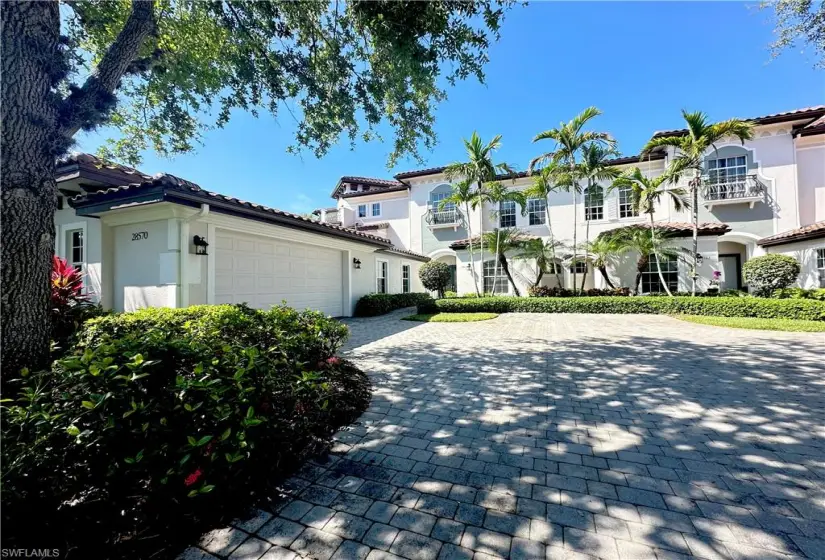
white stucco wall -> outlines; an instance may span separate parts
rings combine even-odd
[[[765,249],[767,253],[774,254],[782,254],[794,257],[800,264],[801,271],[795,286],[809,289],[821,287],[819,283],[819,271],[816,267],[816,249],[825,249],[825,239],[819,239],[809,240],[783,245],[767,247]]]
[[[104,279],[104,260],[103,231],[104,227],[98,218],[88,218],[77,216],[74,209],[67,205],[55,213],[55,254],[65,259],[69,257],[69,250],[66,242],[67,232],[76,229],[84,229],[84,246],[86,253],[84,257],[86,264],[84,283],[87,295],[95,302],[101,302],[106,308],[111,304],[103,297],[106,290]]]
[[[353,227],[357,224],[370,225],[368,224],[385,222],[389,224],[386,233],[387,238],[397,247],[409,248],[410,241],[409,197],[406,192],[393,192],[393,193],[369,195],[338,199],[339,214],[342,218],[342,226]],[[367,217],[359,218],[357,214],[357,207],[364,203],[367,207]],[[381,203],[381,216],[372,216],[372,203]]]
[[[802,138],[797,141],[797,150],[796,154],[799,194],[799,206],[800,226],[806,225],[825,220],[825,136],[819,135],[814,137]]]
[[[176,307],[178,272],[178,221],[173,219],[141,222],[113,227],[114,243],[114,310],[119,311],[132,311],[146,307]]]

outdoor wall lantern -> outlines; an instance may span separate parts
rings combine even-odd
[[[207,248],[209,245],[205,238],[198,235],[193,236],[193,243],[195,246],[195,254],[200,255],[207,255]]]
[[[703,255],[699,253],[696,253],[695,257],[696,263],[697,265],[701,265],[703,261]]]
[[[353,265],[354,269],[360,269],[361,267],[361,261],[357,258],[353,258]]]

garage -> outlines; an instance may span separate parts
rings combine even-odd
[[[226,230],[215,229],[215,303],[246,303],[254,308],[267,309],[284,301],[293,308],[317,310],[332,316],[343,316],[342,264],[343,260],[341,251],[272,238],[242,234]]]

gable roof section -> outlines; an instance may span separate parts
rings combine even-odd
[[[825,105],[819,105],[810,107],[744,119],[750,121],[756,125],[768,125],[807,119],[817,120],[825,114]],[[673,130],[658,131],[653,134],[652,138],[670,136],[681,136],[687,133],[687,129],[677,129]]]
[[[804,125],[794,127],[793,136],[810,136],[825,133],[825,114],[823,116]]]
[[[134,168],[106,161],[92,154],[73,152],[57,161],[55,179],[58,183],[74,179],[79,179],[102,184],[98,189],[88,184],[83,185],[84,190],[92,191],[123,184],[150,180],[151,176]]]
[[[757,241],[757,244],[761,246],[772,246],[785,244],[805,240],[812,239],[825,238],[825,221],[821,221],[805,226],[763,238]]]
[[[341,176],[330,196],[334,198],[340,197],[345,198],[385,192],[392,192],[405,190],[409,187],[404,183],[397,180],[367,177],[353,176]],[[345,185],[359,185],[369,190],[359,192],[345,193],[343,191]]]
[[[384,248],[392,247],[391,242],[385,238],[332,224],[323,223],[284,211],[249,202],[203,189],[194,183],[169,174],[158,174],[148,180],[75,196],[69,200],[70,205],[78,210],[85,210],[86,216],[129,205],[147,204],[167,201],[190,206],[196,206],[202,203],[209,204],[211,210],[218,212],[270,223],[277,225],[339,237],[366,243]]]

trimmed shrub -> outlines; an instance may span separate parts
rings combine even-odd
[[[543,286],[531,287],[527,290],[530,297],[592,297],[615,296],[629,296],[631,292],[630,288],[625,287],[621,287],[613,289],[602,289],[592,288],[586,290],[578,296],[570,290],[564,288]]]
[[[358,317],[366,317],[382,315],[398,309],[420,305],[432,301],[432,297],[426,293],[379,294],[375,293],[366,295],[359,299],[355,308],[354,315]]]
[[[3,405],[3,527],[17,544],[44,547],[47,537],[64,549],[76,546],[77,558],[149,558],[153,551],[143,548],[180,535],[193,539],[197,522],[214,521],[218,515],[240,515],[253,498],[275,496],[272,486],[309,454],[318,451],[339,426],[353,421],[370,402],[369,380],[362,372],[334,355],[349,334],[346,326],[319,313],[278,307],[262,312],[244,306],[219,305],[172,309],[151,309],[89,320],[80,331],[76,346],[47,371],[24,377],[18,397]],[[165,539],[141,539],[163,530]]]
[[[436,313],[440,312],[455,313],[485,312],[498,313],[516,312],[539,313],[605,313],[628,314],[681,314],[738,317],[778,318],[816,320],[825,320],[825,303],[811,300],[780,300],[752,298],[719,297],[711,298],[675,297],[619,297],[531,298],[499,297],[469,299],[443,299],[419,306],[418,313]]]
[[[748,260],[742,267],[742,272],[747,285],[753,294],[762,297],[768,297],[776,290],[786,288],[795,282],[800,272],[800,265],[796,259],[787,255],[775,254],[769,254]]]
[[[774,291],[770,297],[780,299],[811,299],[821,301],[825,301],[825,288],[806,289],[800,288],[787,288]]]
[[[444,292],[450,281],[451,276],[450,267],[446,263],[438,261],[430,261],[423,264],[419,270],[419,276],[425,289],[437,292],[439,297],[444,297]]]

